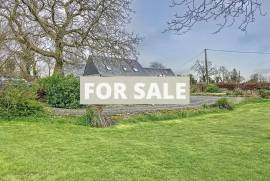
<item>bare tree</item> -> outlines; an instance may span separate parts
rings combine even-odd
[[[229,27],[238,22],[238,28],[242,31],[246,31],[249,24],[255,22],[256,15],[264,15],[262,11],[262,0],[173,0],[171,7],[180,9],[185,11],[183,14],[176,13],[174,17],[168,24],[168,30],[173,31],[179,34],[183,34],[190,30],[196,24],[202,22],[216,21],[218,26],[217,30],[214,33],[220,32],[224,27]]]
[[[19,77],[29,81],[33,80],[36,76],[37,75],[36,66],[35,52],[31,51],[30,47],[24,44],[17,42],[13,35],[8,26],[8,22],[0,16],[0,35],[1,39],[0,44],[0,68],[1,72],[7,76],[15,77]]]
[[[4,48],[6,39],[5,40],[6,34],[3,30],[2,28],[2,24],[0,24],[0,50]],[[5,56],[3,52],[0,52],[0,71],[1,73],[0,76],[4,76],[2,75],[1,74],[3,74],[3,67],[5,63],[4,60]]]
[[[230,76],[230,72],[228,70],[225,66],[220,66],[218,70],[222,81],[223,82],[229,81]]]
[[[34,78],[37,74],[36,67],[36,63],[35,56],[34,52],[29,49],[28,47],[24,46],[24,44],[19,44],[15,42],[10,38],[10,34],[8,32],[5,37],[6,37],[6,40],[3,46],[0,47],[0,53],[1,57],[2,68],[7,68],[7,65],[14,67],[15,68],[9,69],[9,68],[5,71],[6,70],[2,69],[3,72],[9,72],[10,77],[11,76],[15,76],[23,78],[26,80],[30,81],[34,79]],[[11,72],[11,70],[15,71],[16,72]],[[0,68],[1,70],[1,66],[0,64]]]
[[[8,45],[7,47],[8,41],[8,34],[7,30],[3,27],[3,22],[0,21],[0,76],[6,76],[11,77],[9,76],[14,76],[16,68],[16,62],[13,56],[13,54],[10,54],[8,51]]]
[[[239,78],[240,76],[237,70],[236,69],[235,67],[230,73],[230,81],[235,82],[240,82]]]
[[[5,42],[5,36],[6,36],[4,32],[0,30],[0,49],[1,49]],[[0,27],[1,29],[1,25]]]
[[[254,73],[256,74],[252,74],[250,77],[250,80],[248,81],[253,82],[257,82],[255,83],[260,82],[267,82],[267,79],[263,74],[259,73]]]
[[[213,65],[211,61],[208,62],[208,73],[209,77],[206,76],[206,68],[204,62],[202,61],[197,60],[194,65],[193,65],[191,69],[195,71],[200,80],[200,81],[205,82],[206,82],[207,78],[209,79],[212,76],[216,75],[218,72],[216,67],[214,66]]]
[[[63,67],[65,63],[71,63],[76,57],[85,58],[90,54],[98,54],[118,56],[130,56],[136,54],[135,47],[140,39],[132,33],[126,32],[125,27],[129,21],[131,12],[130,5],[130,0],[44,0],[1,0],[0,11],[0,21],[6,21],[10,32],[12,32],[14,40],[28,48],[33,52],[42,56],[51,58],[55,60],[55,64],[54,73],[58,73],[63,74]]]
[[[47,66],[48,72],[47,70],[48,73],[49,78],[52,74],[52,71],[55,64],[55,63],[52,59],[44,58],[43,61]]]
[[[151,62],[150,64],[150,68],[162,69],[166,68],[164,65],[158,62]]]

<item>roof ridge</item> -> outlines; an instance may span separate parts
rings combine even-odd
[[[117,57],[109,56],[95,55],[90,55],[89,57],[95,58],[93,57],[100,58],[108,58],[122,60],[128,60],[137,61],[138,63],[138,60],[134,58],[125,58]]]

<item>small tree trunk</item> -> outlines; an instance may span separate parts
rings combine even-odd
[[[54,71],[53,75],[64,75],[63,66],[63,62],[60,58],[60,60],[56,60],[56,65],[55,63]]]
[[[34,78],[37,78],[38,76],[37,66],[37,62],[35,61],[33,65],[32,71],[33,69],[33,74]]]
[[[64,76],[64,72],[63,68],[64,62],[64,55],[63,51],[64,53],[62,42],[61,40],[63,39],[60,37],[58,37],[55,42],[56,46],[56,50],[55,54],[56,56],[55,61],[56,63],[54,69],[54,73],[52,74],[56,75],[56,74]]]
[[[49,64],[48,66],[48,72],[49,78],[51,75],[51,68]]]

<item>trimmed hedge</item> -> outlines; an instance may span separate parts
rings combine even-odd
[[[240,83],[242,84],[234,83],[219,83],[218,86],[220,88],[224,88],[230,90],[234,90],[238,88],[239,89],[245,90],[249,90],[266,89],[270,89],[270,83]]]

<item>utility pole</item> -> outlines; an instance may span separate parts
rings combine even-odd
[[[238,88],[240,88],[241,78],[241,72],[239,70],[238,81]]]
[[[208,66],[208,62],[207,49],[204,50],[205,54],[205,65],[206,79],[206,83],[208,86],[209,82],[209,77]]]

